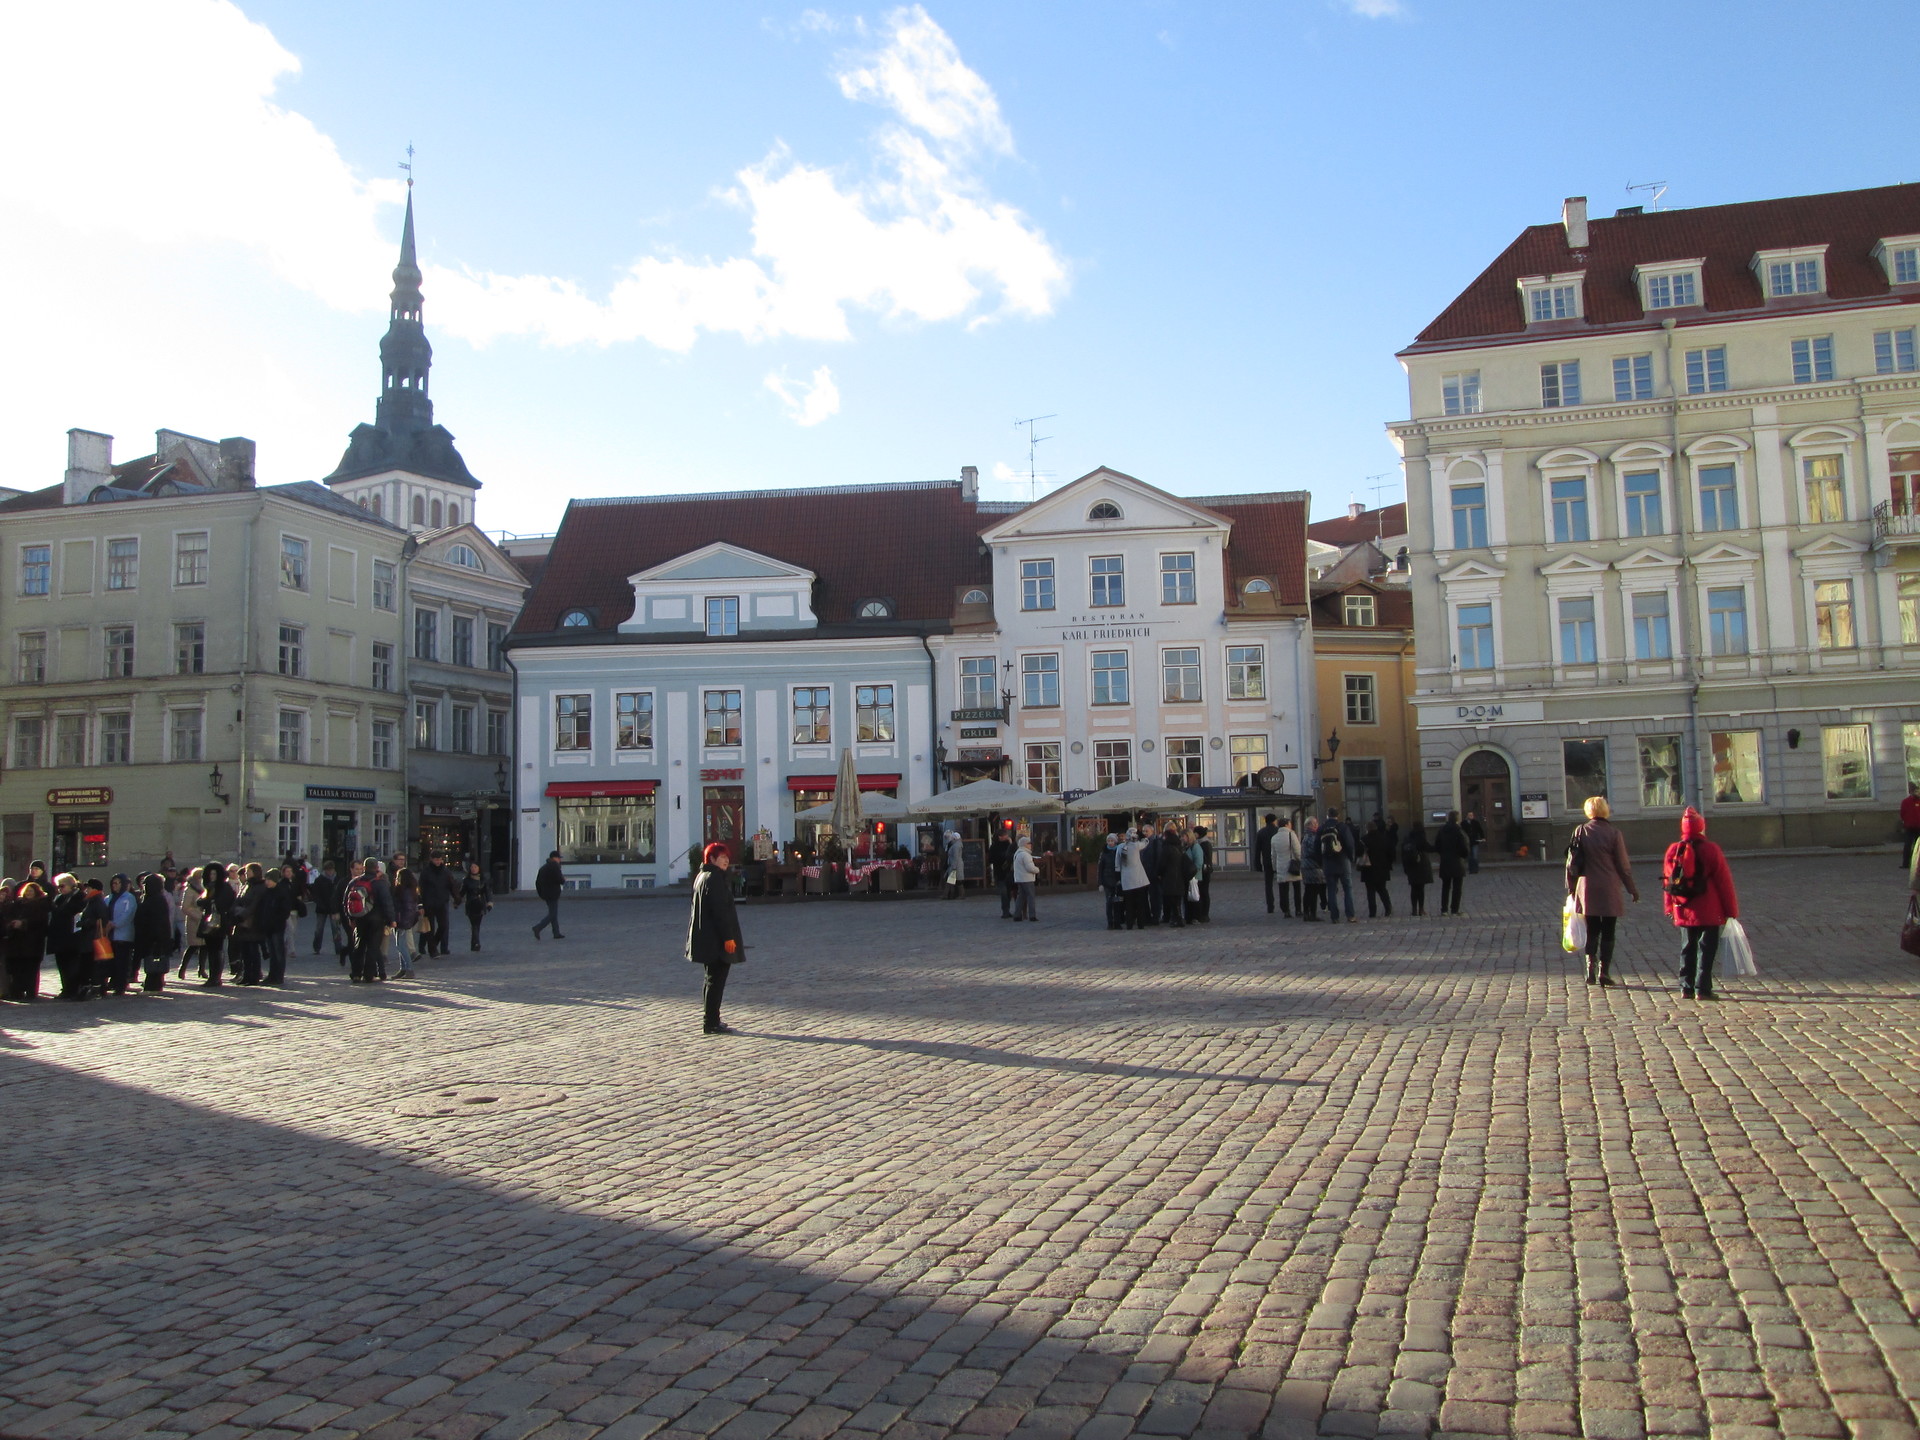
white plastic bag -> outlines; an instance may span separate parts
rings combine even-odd
[[[1201,898],[1199,878],[1189,879],[1187,894],[1187,900],[1198,905]]]
[[[1570,953],[1583,953],[1586,947],[1587,931],[1584,915],[1578,912],[1574,897],[1568,895],[1563,906],[1563,928],[1562,941],[1563,949]]]
[[[1750,942],[1744,928],[1737,919],[1729,919],[1724,923],[1720,939],[1719,955],[1721,972],[1726,976],[1749,977],[1758,975]]]

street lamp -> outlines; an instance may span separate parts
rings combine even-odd
[[[222,792],[223,774],[217,763],[212,768],[208,778],[211,792],[216,799],[220,800],[223,804],[230,803],[230,797]]]
[[[1330,734],[1326,741],[1328,753],[1325,757],[1315,756],[1314,763],[1316,770],[1321,766],[1334,762],[1342,743],[1336,727]]]

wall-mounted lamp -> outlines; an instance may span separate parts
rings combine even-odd
[[[221,770],[217,763],[212,768],[208,778],[211,794],[224,804],[231,803],[231,797],[223,793],[221,789],[224,778]]]

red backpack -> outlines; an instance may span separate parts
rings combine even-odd
[[[372,910],[370,881],[364,877],[359,877],[350,882],[343,897],[343,910],[348,917],[354,919],[365,918]]]

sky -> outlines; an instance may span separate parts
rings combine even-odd
[[[436,411],[480,481],[479,522],[492,531],[550,532],[569,497],[940,480],[977,465],[989,499],[1029,495],[1026,417],[1037,416],[1039,490],[1107,464],[1181,495],[1309,489],[1316,518],[1401,496],[1386,424],[1406,411],[1398,351],[1526,225],[1556,220],[1563,196],[1586,194],[1596,216],[1652,198],[1629,184],[1665,181],[1668,208],[1915,181],[1917,6],[1610,0],[1604,8],[1486,0],[1070,0],[828,8],[760,4],[334,0],[67,0],[0,13],[0,271],[7,286],[0,412],[20,489],[59,482],[70,426],[114,433],[118,458],[148,453],[155,428],[256,439],[263,484],[324,477],[373,406],[410,144]]]

